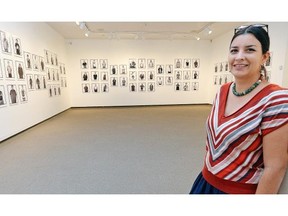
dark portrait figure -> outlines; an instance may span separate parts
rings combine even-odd
[[[17,103],[17,94],[16,90],[15,90],[13,85],[11,85],[10,95],[11,101],[12,104]]]
[[[4,92],[0,91],[0,105],[4,105],[4,98],[3,93]]]
[[[21,49],[20,45],[19,40],[20,39],[16,38],[14,46],[15,46],[15,51],[17,55],[21,55]]]
[[[24,79],[24,73],[23,68],[20,62],[18,65],[18,70],[17,68],[18,71],[19,79]]]
[[[7,40],[6,34],[3,34],[3,42],[2,40],[3,46],[3,51],[8,52],[9,52],[10,47],[8,46],[10,46],[9,43],[8,38]]]

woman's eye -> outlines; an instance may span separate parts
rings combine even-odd
[[[235,53],[239,50],[235,49],[232,49],[231,48],[230,53]]]

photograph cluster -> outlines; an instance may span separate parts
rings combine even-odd
[[[84,93],[106,93],[118,87],[121,88],[125,88],[130,92],[155,92],[159,88],[166,86],[173,88],[176,91],[199,91],[200,62],[200,59],[194,58],[175,58],[174,61],[169,64],[162,64],[151,58],[129,58],[125,64],[115,64],[108,62],[108,59],[84,59],[80,59],[81,83],[82,91]]]

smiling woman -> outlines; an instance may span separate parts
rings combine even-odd
[[[244,27],[237,28],[230,44],[230,51],[228,57],[230,71],[235,78],[235,82],[224,84],[217,95],[210,115],[207,122],[207,153],[205,157],[205,165],[195,182],[190,193],[194,194],[207,193],[249,194],[260,193],[278,193],[281,184],[287,168],[288,124],[288,90],[277,85],[268,83],[266,79],[264,63],[269,59],[269,49],[270,41],[268,33],[268,25],[257,24]]]

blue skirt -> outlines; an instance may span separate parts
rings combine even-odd
[[[194,183],[190,192],[190,194],[227,194],[222,191],[221,191],[214,187],[205,180],[201,172],[196,179]]]

